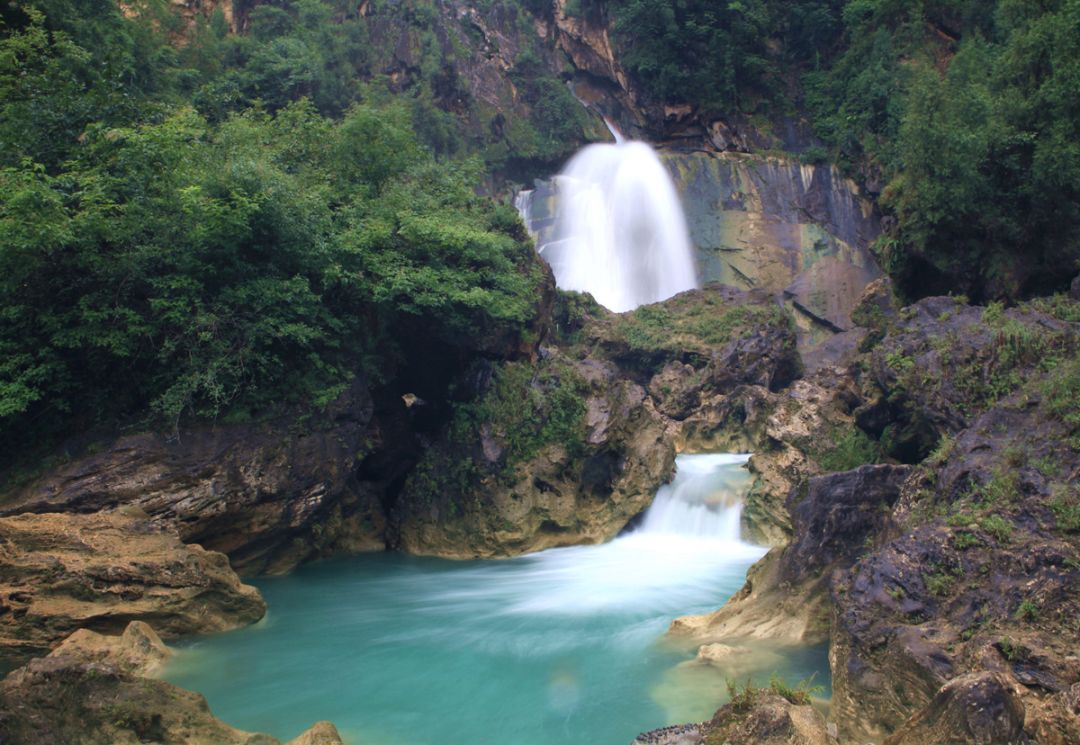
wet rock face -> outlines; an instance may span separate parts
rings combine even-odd
[[[44,652],[76,629],[117,632],[132,620],[150,621],[166,636],[223,631],[253,623],[263,616],[267,607],[255,588],[241,584],[224,555],[184,544],[174,535],[144,519],[112,512],[89,515],[65,514],[28,514],[0,519],[0,633],[0,651],[15,656]]]
[[[868,248],[879,232],[879,222],[871,203],[863,198],[854,182],[844,179],[835,168],[805,165],[777,158],[764,159],[728,153],[717,154],[668,152],[664,155],[682,199],[693,243],[697,248],[703,279],[741,287],[754,287],[784,295],[801,315],[808,331],[827,332],[852,328],[851,314],[865,286],[881,274]]]
[[[662,150],[661,154],[679,192],[696,255],[701,280],[770,293],[785,300],[794,312],[807,348],[853,326],[852,314],[866,286],[882,275],[868,247],[879,234],[879,221],[871,202],[861,196],[856,185],[831,167],[803,165],[791,160],[735,154]],[[541,247],[551,239],[558,199],[558,188],[553,182],[536,181],[525,220]]]
[[[886,465],[865,465],[853,470],[810,478],[804,495],[795,490],[789,498],[789,508],[796,531],[784,554],[784,577],[786,581],[799,582],[839,562],[850,564],[866,547],[866,542],[881,530],[892,507],[899,497],[901,485],[910,472],[910,467]]]

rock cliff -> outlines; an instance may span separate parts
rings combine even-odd
[[[660,153],[679,191],[695,251],[701,280],[769,292],[784,300],[794,312],[805,350],[855,326],[851,316],[866,286],[881,275],[869,247],[881,230],[873,203],[862,196],[853,181],[843,178],[835,168],[801,164],[792,159],[729,153],[664,149]],[[519,203],[526,222],[541,248],[553,239],[554,217],[559,196],[557,182],[539,180]]]
[[[412,552],[456,556],[492,556],[612,538],[649,505],[657,487],[670,477],[682,421],[704,401],[724,396],[741,387],[782,388],[799,373],[793,330],[786,315],[768,296],[715,286],[681,295],[623,316],[607,312],[586,297],[563,293],[555,316],[561,331],[543,347],[536,367],[513,363],[485,372],[490,378],[486,392],[474,403],[460,407],[444,438],[429,450],[409,480],[391,515],[391,543]]]
[[[1013,309],[972,307],[952,298],[929,298],[904,309],[888,298],[887,286],[871,286],[855,317],[870,327],[846,372],[848,413],[877,438],[881,455],[908,465],[865,465],[845,472],[831,457],[817,457],[823,476],[802,468],[787,498],[792,538],[750,570],[746,586],[715,614],[676,620],[671,632],[707,646],[738,645],[750,637],[780,644],[829,639],[833,684],[832,716],[843,742],[1006,742],[1077,743],[1080,733],[1076,694],[1080,687],[1080,609],[1077,605],[1080,499],[1076,417],[1078,314],[1075,302],[1064,296],[1036,300]],[[813,449],[792,441],[810,459]]]

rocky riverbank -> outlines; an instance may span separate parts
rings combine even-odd
[[[494,556],[610,538],[646,506],[657,485],[669,476],[676,450],[749,449],[755,480],[744,515],[746,532],[776,547],[750,571],[745,588],[713,614],[675,620],[670,633],[700,647],[696,663],[725,669],[743,648],[829,642],[834,692],[829,721],[841,742],[911,742],[920,738],[1024,738],[1041,743],[1075,743],[1080,684],[1077,526],[1076,301],[1061,296],[1012,308],[976,308],[952,298],[931,298],[901,309],[883,282],[870,287],[853,316],[862,324],[809,370],[800,363],[793,322],[771,295],[713,285],[619,317],[578,296],[561,293],[534,361],[506,360],[473,368],[474,398],[461,402],[392,501],[359,483],[370,463],[354,455],[379,421],[375,399],[360,389],[343,398],[327,428],[306,437],[276,439],[271,422],[256,430],[218,430],[158,449],[131,438],[48,475],[5,503],[1,626],[4,646],[15,657],[55,652],[10,675],[4,685],[20,704],[3,726],[28,728],[56,685],[89,700],[137,689],[159,703],[182,693],[140,679],[128,669],[86,679],[96,662],[56,663],[56,647],[66,636],[121,632],[131,621],[144,621],[164,635],[211,632],[252,622],[265,612],[257,593],[240,582],[224,555],[188,544],[192,537],[229,551],[239,567],[280,567],[320,551],[296,538],[335,535],[335,551],[387,545],[444,556]],[[739,743],[747,722],[785,719],[767,706],[724,718]],[[322,494],[337,494],[328,510],[304,483],[326,457]],[[420,404],[401,402],[403,423]],[[975,718],[972,706],[1001,714]]]
[[[133,620],[120,636],[101,635],[81,629],[47,655],[9,673],[0,683],[0,734],[4,742],[54,744],[77,742],[81,745],[133,745],[150,742],[220,745],[279,745],[279,741],[267,735],[242,732],[213,717],[203,697],[149,676],[171,655],[156,633],[147,624]],[[344,745],[334,725],[321,721],[284,745]]]
[[[702,645],[829,641],[834,693],[830,715],[842,742],[1009,742],[1074,743],[1080,741],[1080,632],[1077,588],[1080,584],[1080,463],[1077,444],[1077,357],[1080,311],[1076,300],[1061,295],[1005,309],[1000,306],[974,307],[954,298],[928,298],[904,309],[889,298],[886,285],[870,289],[856,315],[868,328],[859,352],[839,369],[855,431],[878,443],[876,456],[893,463],[842,470],[826,452],[821,476],[802,469],[786,499],[792,538],[750,570],[745,588],[713,615],[676,620],[670,633]],[[839,439],[834,450],[851,450],[851,444]]]

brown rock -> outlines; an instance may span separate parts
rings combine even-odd
[[[131,621],[121,636],[108,636],[84,629],[75,631],[50,653],[50,657],[65,656],[73,657],[82,662],[95,662],[108,664],[134,676],[150,677],[163,667],[172,654],[149,625],[141,621]]]
[[[964,675],[949,682],[938,691],[931,702],[885,741],[885,745],[925,745],[930,742],[939,745],[1008,745],[1027,741],[1023,736],[1025,713],[1025,707],[1012,682],[1001,673],[983,672]]]
[[[228,554],[238,572],[283,571],[339,542],[351,550],[383,548],[382,527],[385,522],[377,491],[355,477],[357,458],[366,456],[382,436],[373,418],[373,401],[365,388],[359,383],[328,410],[325,421],[300,435],[289,418],[251,425],[203,426],[182,433],[178,441],[153,432],[125,436],[105,445],[100,451],[60,468],[5,501],[3,513],[36,512],[91,512],[123,505],[137,506],[160,525],[173,526],[183,540]]]
[[[76,654],[59,654],[29,662],[0,681],[0,742],[42,745],[137,745],[148,742],[193,745],[278,745],[279,741],[267,735],[244,732],[229,726],[214,717],[203,697],[160,680],[136,676],[110,659],[91,661]],[[342,745],[342,741],[331,724],[320,722],[288,745]]]
[[[911,472],[909,466],[865,465],[853,470],[814,477],[809,480],[805,494],[793,492],[789,498],[789,509],[797,529],[791,543],[784,551],[782,574],[785,581],[798,582],[839,564],[849,566],[865,548],[865,541],[880,531],[884,524],[885,516],[899,497],[901,485]]]
[[[521,439],[522,421],[484,422],[477,442],[454,426],[443,440],[435,444],[406,485],[393,513],[394,545],[411,553],[463,558],[504,556],[566,545],[603,542],[614,537],[633,518],[647,508],[657,488],[671,474],[675,460],[671,433],[640,385],[620,377],[613,365],[569,360],[552,348],[539,368],[547,383],[534,379],[525,391],[515,391],[510,395],[531,397],[541,405],[570,396],[581,402],[582,412],[577,442],[550,442],[523,460],[507,463],[510,452],[506,447],[492,448],[487,442],[507,442],[511,436]],[[467,483],[446,475],[464,470],[470,474]]]
[[[828,745],[834,742],[828,735],[825,718],[809,704],[797,705],[767,689],[737,696],[736,700],[719,709],[705,728],[706,742],[736,745]]]
[[[331,723],[326,721],[317,722],[317,723],[300,735],[284,744],[287,745],[345,745],[335,726]]]
[[[780,568],[783,549],[775,548],[748,570],[746,584],[720,609],[708,614],[676,618],[670,625],[668,634],[676,638],[688,638],[700,644],[717,642],[732,645],[765,641],[778,646],[822,643],[828,639],[830,606],[826,592],[814,582],[793,586],[780,582]]]
[[[223,554],[184,544],[175,535],[141,518],[111,512],[89,515],[67,514],[30,514],[0,518],[0,595],[4,611],[0,616],[0,649],[15,654],[43,652],[79,627],[101,632],[120,632],[134,619],[152,622],[166,636],[223,631],[257,621],[267,608],[255,588],[242,584]]]

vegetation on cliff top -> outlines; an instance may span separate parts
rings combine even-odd
[[[1080,1],[978,0],[744,0],[729,3],[677,0],[579,0],[570,10],[605,21],[613,28],[618,58],[641,90],[659,103],[696,105],[705,117],[729,119],[748,114],[759,127],[798,112],[807,114],[824,147],[810,148],[815,158],[830,157],[882,193],[882,205],[894,220],[877,247],[884,267],[911,298],[962,291],[976,301],[1026,296],[1061,289],[1077,273],[1080,248]]]

